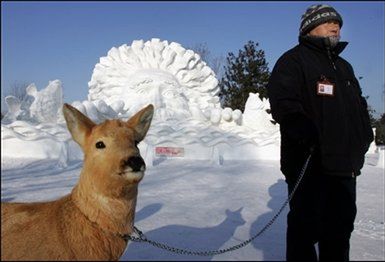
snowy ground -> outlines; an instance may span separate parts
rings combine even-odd
[[[182,248],[197,250],[214,250],[226,248],[238,244],[252,236],[262,228],[274,215],[286,199],[286,185],[280,172],[278,161],[250,161],[224,162],[222,166],[214,163],[190,161],[179,159],[157,160],[156,165],[149,167],[139,189],[136,222],[136,226],[140,229],[151,239]],[[70,162],[68,167],[64,169],[58,168],[55,162],[11,159],[2,159],[1,201],[35,201],[52,200],[69,193],[77,181],[82,164],[80,161]],[[351,260],[385,260],[384,253],[384,169],[373,166],[377,163],[378,154],[368,154],[362,176],[358,177],[357,198],[358,212],[351,242]],[[155,248],[145,243],[130,243],[120,260],[285,260],[285,234],[287,207],[269,230],[244,248],[228,253],[211,257],[195,257],[178,255]]]

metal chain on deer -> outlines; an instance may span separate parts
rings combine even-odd
[[[130,240],[136,242],[145,242],[155,247],[179,254],[197,256],[211,256],[225,253],[236,250],[242,248],[247,245],[263,233],[273,224],[293,197],[305,173],[309,163],[312,153],[310,153],[305,162],[299,175],[292,192],[288,196],[284,203],[278,211],[268,223],[256,234],[252,237],[245,241],[239,244],[225,249],[206,251],[195,251],[173,247],[165,244],[150,240],[138,229],[134,226],[134,233],[138,236],[127,235],[123,237],[127,240]]]

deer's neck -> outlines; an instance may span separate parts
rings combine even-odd
[[[91,222],[95,223],[103,230],[110,233],[123,235],[132,233],[134,224],[135,212],[138,188],[137,185],[132,185],[122,197],[116,198],[109,197],[99,194],[88,184],[80,182],[72,191],[72,198],[75,204],[79,209]]]

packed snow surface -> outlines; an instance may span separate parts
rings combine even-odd
[[[211,250],[224,249],[243,242],[261,230],[273,217],[284,202],[287,194],[286,184],[279,169],[279,161],[270,160],[238,161],[225,161],[220,165],[208,161],[184,160],[180,158],[170,159],[159,158],[153,166],[148,167],[146,174],[139,187],[138,202],[136,212],[136,226],[145,233],[149,239],[177,247],[193,250]],[[2,167],[1,184],[1,201],[24,202],[43,201],[56,199],[69,193],[78,180],[82,164],[79,160],[70,161],[66,168],[59,168],[56,161],[51,160],[9,159],[6,164],[7,168]],[[362,176],[357,177],[357,198],[358,212],[351,240],[351,260],[384,260],[384,169],[374,166],[378,159],[378,154],[368,154]],[[145,243],[130,242],[121,260],[285,260],[285,237],[287,208],[285,208],[274,224],[258,238],[244,248],[231,252],[210,257],[199,257],[179,255],[155,248]]]

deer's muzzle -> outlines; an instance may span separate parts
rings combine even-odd
[[[126,160],[123,161],[124,170],[125,168],[127,171],[127,167],[129,167],[133,170],[131,171],[134,172],[144,171],[146,166],[144,160],[139,156],[134,156],[130,157]]]

